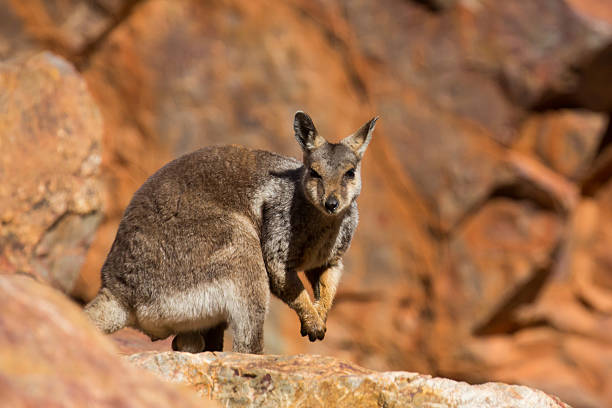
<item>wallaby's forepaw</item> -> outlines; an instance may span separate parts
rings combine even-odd
[[[305,319],[301,320],[301,334],[304,338],[304,336],[308,335],[310,341],[313,342],[317,340],[323,340],[326,332],[326,328],[325,324],[321,318],[317,315],[310,318]]]
[[[328,311],[321,303],[315,302],[314,307],[318,315],[324,323],[326,323],[328,314]]]

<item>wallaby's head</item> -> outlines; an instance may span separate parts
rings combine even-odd
[[[303,151],[304,172],[302,182],[305,195],[312,204],[324,213],[330,215],[338,214],[345,210],[359,195],[361,188],[361,179],[360,174],[362,158],[371,138],[378,117],[373,118],[354,133],[337,143],[330,143],[319,135],[310,117],[303,112],[299,111],[295,114],[294,123],[295,136]]]

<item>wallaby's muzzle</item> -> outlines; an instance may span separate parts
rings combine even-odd
[[[335,213],[339,206],[339,203],[337,199],[334,195],[330,195],[326,201],[325,202],[325,207],[327,211],[331,214]]]

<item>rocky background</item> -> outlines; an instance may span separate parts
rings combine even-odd
[[[300,108],[310,113],[322,134],[334,141],[346,136],[375,114],[382,116],[365,159],[360,228],[345,263],[346,269],[324,342],[312,344],[300,337],[297,316],[284,305],[274,301],[268,322],[266,351],[274,354],[316,353],[344,358],[371,369],[415,371],[477,383],[491,380],[530,385],[556,395],[576,407],[612,406],[612,126],[612,3],[605,0],[378,0],[290,0],[282,2],[263,0],[0,0],[0,60],[0,97],[0,270],[34,275],[85,303],[96,294],[100,270],[122,213],[136,188],[154,171],[173,157],[209,144],[237,143],[300,157],[291,129],[292,114]],[[127,336],[119,344],[132,344]]]

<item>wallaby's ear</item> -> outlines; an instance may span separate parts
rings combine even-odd
[[[372,119],[363,125],[361,128],[351,135],[343,139],[341,143],[347,146],[353,150],[361,159],[371,139],[374,128],[377,121],[380,118],[377,116]]]
[[[294,118],[294,126],[295,136],[298,142],[304,151],[309,151],[322,145],[326,141],[320,136],[319,136],[311,118],[305,113],[301,111],[297,111]]]

